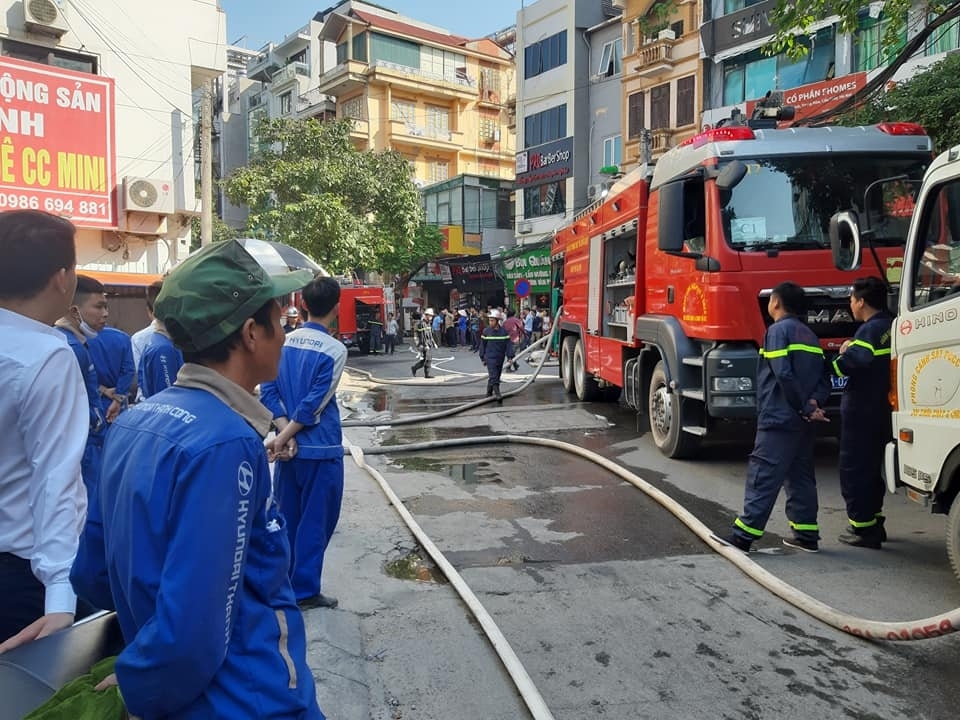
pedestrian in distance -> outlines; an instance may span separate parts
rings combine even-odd
[[[162,279],[152,283],[146,288],[145,293],[146,312],[149,319],[149,324],[131,336],[131,341],[133,356],[135,377],[134,378],[137,386],[135,400],[143,400],[143,395],[139,385],[139,369],[142,355],[151,338],[160,326],[153,313],[154,304],[159,293],[162,288]]]
[[[388,313],[388,318],[386,326],[385,343],[385,354],[394,355],[400,332],[398,323],[393,313]]]
[[[284,330],[287,335],[300,327],[300,311],[294,306],[289,306],[285,312],[286,324]]]
[[[156,314],[184,355],[185,364],[174,385],[121,414],[105,438],[99,513],[90,513],[84,532],[90,551],[85,565],[75,564],[71,577],[78,592],[104,608],[115,608],[125,644],[101,689],[117,684],[129,715],[148,718],[294,718],[321,720],[312,673],[306,662],[306,633],[289,578],[290,552],[283,518],[272,489],[268,455],[291,452],[265,440],[272,426],[272,413],[257,400],[255,387],[276,378],[284,340],[280,299],[302,288],[313,276],[308,270],[270,277],[240,243],[232,240],[212,244],[191,255],[170,273],[155,304]]]
[[[507,358],[507,368],[513,371],[517,371],[519,366],[514,359],[515,354],[520,347],[524,336],[524,326],[523,321],[516,317],[516,312],[512,309],[506,310],[506,319],[502,321],[504,329],[508,332],[512,349]]]
[[[430,378],[432,352],[437,346],[433,329],[433,325],[435,318],[433,308],[427,308],[424,312],[422,318],[417,322],[414,332],[414,340],[419,355],[416,363],[411,366],[412,375],[416,377],[418,370],[423,369],[425,378]]]
[[[318,277],[304,288],[301,294],[308,320],[301,328],[287,337],[276,380],[261,385],[261,400],[272,413],[278,431],[275,444],[283,449],[292,440],[296,446],[296,454],[278,463],[275,472],[281,510],[285,517],[291,550],[290,576],[298,605],[303,609],[319,607],[334,608],[338,603],[337,599],[321,592],[324,555],[339,519],[344,486],[343,441],[336,392],[347,358],[346,346],[330,334],[329,328],[337,317],[341,292],[339,282],[331,277]]]
[[[4,390],[0,394],[0,507],[0,653],[72,625],[78,602],[69,580],[88,501],[80,470],[90,422],[90,409],[78,363],[63,334],[52,327],[55,321],[68,313],[76,288],[75,228],[68,220],[38,211],[19,210],[0,213],[0,362],[0,377]]]
[[[813,331],[800,319],[807,310],[804,289],[790,281],[775,286],[768,303],[768,313],[774,321],[767,330],[760,356],[757,378],[757,429],[754,447],[748,462],[743,512],[737,517],[725,542],[747,552],[755,540],[761,538],[781,487],[786,491],[786,513],[794,536],[783,540],[785,545],[808,552],[819,551],[818,503],[814,464],[815,422],[827,420],[821,407],[830,395],[830,386],[826,380],[824,354]]]
[[[845,501],[849,527],[838,539],[847,545],[879,549],[886,537],[882,512],[885,484],[882,475],[885,447],[892,439],[892,410],[889,403],[892,315],[886,311],[887,288],[878,276],[855,280],[850,297],[850,308],[854,319],[862,323],[852,339],[844,342],[830,368],[836,377],[847,379],[841,402],[841,426],[839,464],[838,468],[842,494]]]
[[[89,349],[89,342],[97,336],[98,330],[93,327],[102,328],[106,318],[106,303],[103,284],[93,278],[78,274],[73,303],[66,314],[56,322],[56,326],[64,335],[76,359],[80,369],[87,399],[89,422],[86,442],[82,463],[82,476],[89,496],[94,493],[99,470],[102,444],[102,435],[106,422],[101,406],[96,367]]]
[[[378,307],[374,309],[372,318],[369,320],[370,338],[370,350],[372,354],[379,354],[382,348],[383,344],[384,325],[380,315],[380,309]]]
[[[486,392],[486,397],[495,397],[498,403],[502,405],[502,397],[500,389],[501,376],[505,360],[513,355],[513,345],[508,332],[501,324],[502,314],[497,310],[492,310],[488,316],[488,327],[483,330],[480,343],[479,356],[482,363],[486,366],[488,373],[488,380]]]

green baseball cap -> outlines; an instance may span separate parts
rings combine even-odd
[[[185,352],[199,352],[219,343],[235,332],[260,308],[271,299],[287,295],[304,287],[314,279],[314,272],[307,270],[300,270],[281,275],[270,275],[238,241],[231,240],[211,244],[194,253],[174,268],[165,279],[154,306],[154,316],[164,323],[174,342]]]

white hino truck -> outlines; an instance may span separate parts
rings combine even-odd
[[[947,514],[947,550],[954,572],[960,578],[960,378],[960,145],[939,156],[930,166],[918,191],[914,191],[915,204],[907,240],[892,335],[891,389],[890,400],[893,407],[893,440],[885,451],[885,480],[890,493],[903,486],[908,497],[931,508],[932,512]],[[843,212],[832,217],[830,233],[835,266],[849,271],[860,267],[862,251],[870,246],[870,219],[855,212]],[[898,202],[896,187],[902,187],[903,178],[889,178],[867,192],[876,193],[883,203]]]

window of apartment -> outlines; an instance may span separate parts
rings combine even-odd
[[[925,52],[928,55],[932,55],[949,52],[960,48],[960,19],[957,19],[937,29],[930,38],[928,38]],[[928,16],[928,23],[936,19],[937,14],[932,14]]]
[[[860,16],[859,25],[854,37],[854,71],[869,71],[886,64],[896,56],[906,43],[906,28],[902,29],[896,45],[885,50],[882,46],[882,41],[889,25],[889,19],[882,11],[877,19],[866,16]]]
[[[428,181],[431,183],[441,182],[449,179],[449,162],[446,160],[431,160],[428,165]]]
[[[528,148],[566,137],[566,103],[528,116],[524,119],[524,147]]]
[[[695,123],[695,76],[688,76],[677,80],[676,89],[676,123],[677,127],[681,127]]]
[[[421,68],[421,57],[419,44],[403,39],[385,35],[375,32],[370,34],[370,64],[381,61],[416,69]]]
[[[98,69],[96,57],[73,52],[5,39],[0,40],[0,52],[5,56],[91,74],[96,74]]]
[[[482,67],[480,71],[480,78],[482,95],[482,99],[499,102],[499,98],[501,89],[500,85],[501,81],[499,69],[495,68]]]
[[[288,64],[291,63],[307,63],[307,49],[305,48],[287,59]]]
[[[367,32],[362,32],[355,35],[352,40],[353,60],[366,63],[368,59],[367,50]]]
[[[414,123],[416,104],[415,102],[401,99],[393,99],[391,102],[391,113],[390,118],[391,120],[404,122],[410,124]]]
[[[432,135],[449,135],[450,131],[450,113],[448,109],[442,107],[430,106],[426,106],[426,125],[428,132]]]
[[[557,181],[536,187],[523,189],[524,205],[524,218],[527,219],[565,213],[565,199],[567,179]]]
[[[363,96],[358,96],[342,101],[340,105],[342,118],[351,118],[357,120],[366,120]]]
[[[479,127],[480,137],[482,141],[489,142],[499,141],[500,137],[500,122],[499,115],[488,115],[484,114],[479,117]]]
[[[650,91],[650,128],[654,130],[664,128],[670,128],[670,84],[666,83],[653,87]]]
[[[641,91],[630,94],[628,97],[628,111],[627,116],[628,134],[628,138],[633,139],[640,137],[645,124],[645,114],[644,109],[645,97],[645,93]]]
[[[442,49],[425,46],[420,47],[420,70],[426,74],[450,81],[466,78],[466,60],[465,56]]]
[[[724,0],[724,14],[727,15],[759,3],[765,0]]]
[[[622,37],[613,41],[605,43],[603,47],[600,63],[597,73],[599,77],[610,77],[619,76],[622,72],[622,66],[623,48]]]
[[[567,31],[563,30],[559,33],[527,46],[524,50],[524,78],[532,78],[567,63]]]
[[[479,173],[481,176],[499,178],[501,173],[499,164],[481,161],[479,164]]]
[[[348,62],[348,55],[347,45],[346,41],[336,44],[336,61],[338,65]]]
[[[796,40],[809,47],[809,53],[796,62],[783,55],[766,57],[760,48],[724,63],[723,104],[728,105],[762,97],[770,90],[776,88],[786,90],[805,84],[832,78],[835,70],[836,47],[834,27],[828,27],[817,32],[811,41],[805,37]]]
[[[636,38],[635,31],[639,21],[635,20],[633,22],[627,23],[623,23],[622,28],[622,45],[625,57],[634,54]]]
[[[280,114],[283,115],[288,115],[292,113],[292,92],[286,92],[279,96]]]
[[[622,135],[617,135],[603,140],[603,163],[602,167],[608,167],[613,166],[620,167],[622,160]]]

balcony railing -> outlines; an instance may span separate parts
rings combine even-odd
[[[670,149],[673,135],[673,131],[665,128],[653,130],[651,134],[651,150],[656,153],[663,153]]]
[[[655,42],[640,48],[639,55],[639,62],[636,69],[642,74],[653,71],[654,72],[661,70],[668,69],[673,66],[674,62],[672,55],[673,48],[676,43],[676,40],[664,39]]]
[[[312,107],[326,103],[333,104],[335,101],[327,95],[323,93],[317,88],[313,88],[302,94],[298,98],[297,108],[299,112]]]
[[[474,88],[477,84],[475,79],[466,74],[454,73],[434,73],[411,67],[378,59],[372,63],[372,68],[381,68],[422,79],[437,82],[444,82],[470,88]]]
[[[453,138],[453,133],[447,129],[417,125],[412,123],[404,123],[406,134],[411,136],[437,140],[451,142]]]
[[[282,85],[295,80],[299,76],[309,77],[310,73],[309,67],[306,63],[300,62],[292,62],[280,69],[271,79],[271,84],[275,86]]]

